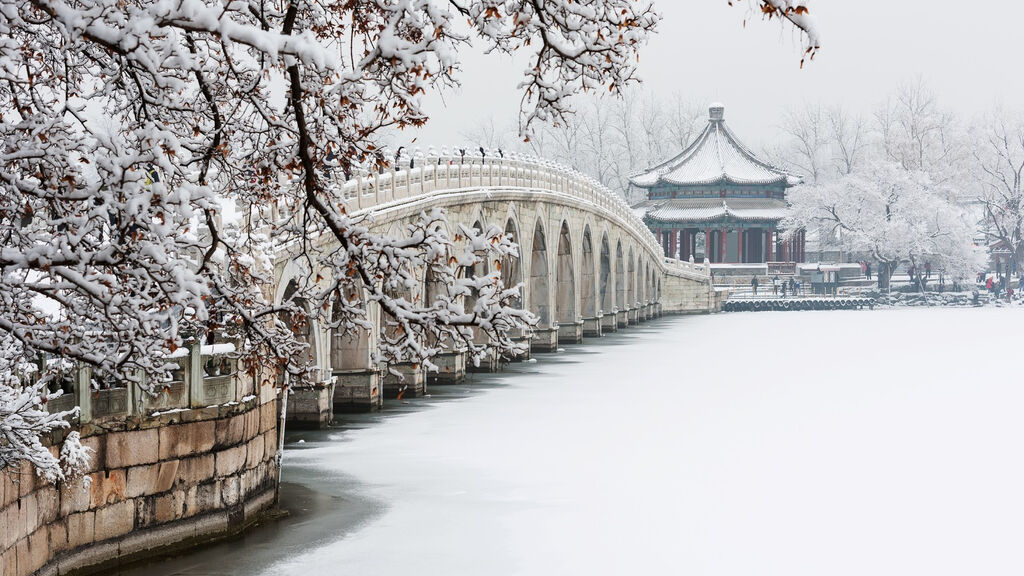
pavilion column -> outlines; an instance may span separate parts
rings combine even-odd
[[[674,228],[670,230],[670,238],[669,242],[670,246],[670,258],[678,259],[677,242],[678,230]]]
[[[713,240],[710,227],[705,228],[705,258],[712,262],[713,262]]]
[[[719,229],[719,252],[718,256],[719,262],[723,263],[727,263],[727,229],[723,227]]]
[[[746,263],[745,254],[744,235],[742,226],[737,229],[737,251],[738,263]]]
[[[799,236],[800,257],[799,262],[805,262],[806,260],[805,244],[806,242],[805,234],[805,230],[801,230]]]

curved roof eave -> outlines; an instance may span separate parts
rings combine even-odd
[[[782,184],[787,187],[803,183],[801,178],[756,157],[752,151],[740,141],[725,123],[723,106],[712,106],[708,122],[702,131],[682,152],[671,158],[630,176],[629,181],[631,185],[641,188],[651,188],[663,183],[681,186],[693,185],[697,186],[724,183],[743,185],[765,185]],[[687,163],[692,161],[701,162],[693,159],[708,145],[714,145],[714,155],[718,158],[717,174],[702,178],[685,180],[673,179],[668,175],[682,170]],[[729,173],[732,170],[744,171],[743,167],[729,166],[723,155],[723,145],[732,148],[731,157],[747,164],[753,171],[766,172],[774,177],[759,179],[743,178]],[[710,166],[702,168],[698,166],[697,171],[704,170],[706,174]],[[714,142],[708,142],[713,136]]]

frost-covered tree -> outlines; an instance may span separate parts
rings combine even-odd
[[[3,467],[25,459],[52,473],[59,463],[37,458],[31,439],[56,421],[38,409],[52,366],[22,378],[20,367],[43,355],[84,363],[107,385],[159,382],[171,366],[165,359],[190,338],[221,332],[237,338],[241,363],[249,372],[279,366],[296,382],[313,376],[301,335],[314,318],[330,329],[367,328],[366,304],[379,305],[386,325],[378,361],[426,363],[443,346],[462,347],[478,358],[486,348],[512,349],[509,330],[532,320],[515,305],[518,290],[501,285],[498,271],[479,278],[460,274],[482,261],[512,258],[516,249],[499,230],[448,229],[443,212],[425,214],[395,237],[378,234],[343,210],[338,180],[359,170],[378,170],[393,160],[382,152],[382,133],[427,122],[422,94],[455,85],[460,50],[474,40],[488,51],[529,53],[529,65],[522,71],[520,129],[525,135],[539,122],[565,122],[572,96],[582,91],[619,93],[633,81],[638,51],[660,19],[647,0],[323,0],[251,0],[0,0],[0,374],[16,374],[0,383],[0,429],[18,430],[19,437],[3,438]],[[271,260],[282,253],[306,265],[308,276],[283,303],[275,303]],[[808,49],[818,46],[801,0],[764,0],[762,13],[790,20],[807,32]],[[449,287],[425,302],[414,288],[427,276]],[[65,461],[71,468],[81,454],[73,451]],[[469,293],[474,308],[462,308]]]
[[[512,304],[516,291],[499,283],[497,274],[467,279],[458,274],[480,260],[509,258],[515,248],[496,230],[445,232],[444,213],[427,214],[397,237],[380,236],[342,210],[337,179],[358,169],[378,169],[390,161],[380,152],[381,131],[421,124],[428,119],[420,101],[424,92],[454,85],[459,50],[474,38],[493,52],[530,51],[530,64],[523,72],[522,126],[565,117],[570,96],[584,89],[617,92],[633,81],[637,52],[660,19],[649,3],[622,0],[592,2],[509,0],[255,0],[249,3],[208,0],[0,0],[0,374],[14,373],[26,360],[45,355],[86,363],[107,383],[159,381],[169,367],[166,358],[190,336],[223,331],[239,338],[241,362],[251,371],[277,363],[297,381],[309,376],[299,332],[314,316],[333,329],[367,326],[366,304],[379,304],[390,330],[378,354],[382,361],[426,361],[441,346],[461,346],[478,356],[473,330],[482,330],[490,347],[512,348],[507,331],[530,320]],[[41,432],[49,424],[41,411],[21,408],[24,394],[39,398],[41,389],[18,387],[9,379],[2,382],[0,427]],[[284,249],[299,261],[316,262],[289,302],[274,304],[269,259]],[[433,302],[404,296],[427,273],[453,287]],[[5,439],[5,466],[21,458],[52,469],[16,441]],[[463,310],[461,296],[474,290],[474,309]],[[237,218],[226,217],[224,205],[237,206]]]
[[[63,413],[50,413],[47,409],[47,403],[60,395],[60,391],[50,392],[48,387],[49,381],[62,375],[61,369],[56,369],[40,379],[32,377],[40,370],[38,365],[25,362],[17,362],[12,365],[10,370],[0,370],[0,471],[7,469],[19,470],[22,462],[30,462],[42,476],[49,481],[63,480],[87,468],[90,453],[81,445],[78,433],[74,431],[68,433],[60,452],[56,456],[41,442],[41,437],[54,431],[70,427]],[[22,345],[9,335],[0,333],[0,350],[20,352]]]
[[[881,286],[886,287],[897,266],[905,262],[920,265],[928,262],[952,281],[964,280],[972,276],[983,262],[983,256],[972,241],[975,228],[968,211],[958,204],[949,200],[949,195],[942,185],[934,182],[929,174],[919,170],[910,170],[882,156],[865,162],[861,169],[827,182],[798,186],[788,192],[793,214],[783,223],[789,229],[825,229],[839,239],[845,250],[866,253],[879,263],[878,274]]]
[[[1024,171],[1024,120],[1001,109],[996,109],[973,127],[973,152],[976,179],[975,200],[982,208],[984,222],[983,231],[989,244],[1000,244],[1011,253],[1011,257],[1020,265],[1024,250]]]
[[[936,94],[923,80],[918,80],[900,86],[875,112],[875,128],[878,144],[884,157],[910,171],[921,171],[927,173],[934,182],[944,185],[952,200],[969,201],[968,162],[970,157],[967,150],[965,132],[954,113],[942,107]]]

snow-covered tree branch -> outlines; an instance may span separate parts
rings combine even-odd
[[[337,181],[357,170],[377,170],[388,164],[379,139],[382,130],[422,124],[429,117],[421,102],[425,92],[455,85],[459,50],[475,37],[492,51],[530,51],[533,61],[523,72],[522,126],[564,116],[568,98],[583,89],[619,91],[633,81],[638,50],[660,19],[647,1],[615,0],[590,3],[499,0],[219,1],[3,0],[0,12],[0,315],[0,375],[42,354],[86,363],[103,385],[159,382],[171,364],[165,359],[190,338],[222,332],[239,338],[241,362],[251,371],[279,364],[299,382],[311,375],[298,331],[316,316],[335,329],[366,325],[365,305],[377,302],[391,331],[378,351],[380,361],[426,362],[442,346],[464,347],[477,357],[483,348],[468,336],[482,329],[487,347],[511,349],[510,330],[532,320],[514,305],[517,288],[502,285],[497,272],[477,278],[461,275],[479,262],[513,259],[516,248],[497,230],[446,232],[444,213],[431,213],[396,237],[372,233],[368,223],[345,214]],[[42,433],[55,421],[23,396],[41,398],[42,389],[4,381],[0,425]],[[271,259],[283,250],[292,258],[318,263],[290,299],[275,303]],[[33,456],[32,442],[7,439],[3,466],[22,458],[51,469],[54,463]],[[453,287],[433,302],[409,291],[426,273]],[[466,291],[474,292],[473,310],[462,310]]]

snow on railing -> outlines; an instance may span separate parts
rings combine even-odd
[[[138,415],[157,415],[237,402],[242,391],[237,376],[236,344],[228,342],[209,345],[193,342],[169,355],[166,361],[174,366],[168,373],[167,380],[150,384],[154,394],[143,391],[139,385],[96,389],[92,384],[93,379],[92,370],[83,364],[77,368],[72,392],[58,398],[69,408],[79,405],[81,423],[117,417],[122,418]]]
[[[424,153],[417,151],[413,157],[405,155],[397,161],[391,171],[376,173],[363,172],[337,182],[343,199],[345,210],[351,214],[437,192],[496,187],[509,188],[529,188],[549,191],[570,196],[594,205],[611,214],[651,252],[660,257],[663,251],[654,236],[623,199],[596,180],[571,168],[538,157],[514,153],[503,154],[496,151],[484,151],[485,154],[453,154],[444,149],[439,152],[431,149]]]

